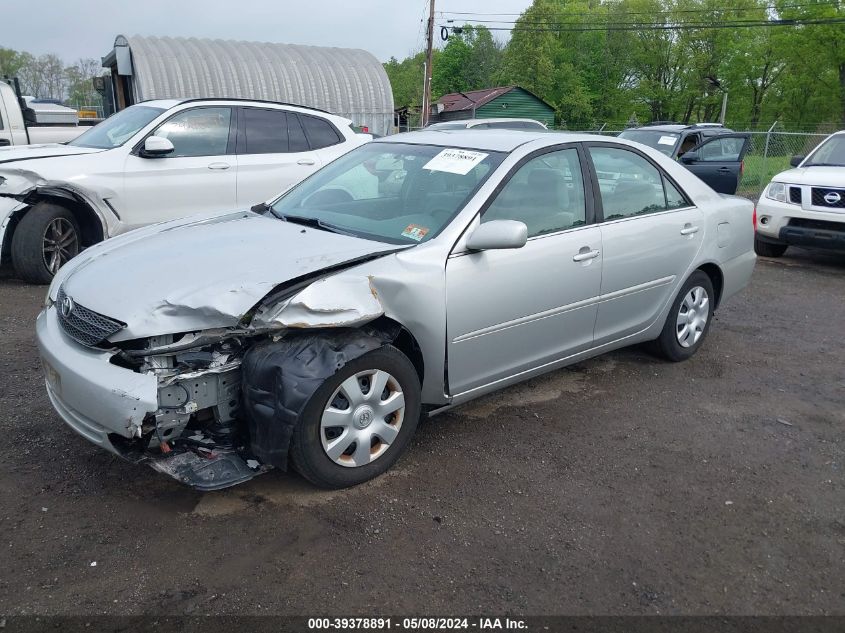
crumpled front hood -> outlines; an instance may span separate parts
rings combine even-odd
[[[39,144],[37,145],[30,145],[0,148],[0,170],[7,163],[14,161],[18,161],[52,157],[60,157],[96,153],[101,152],[106,150],[95,148],[78,147],[60,144]]]
[[[128,324],[110,340],[117,341],[164,334],[236,325],[243,315],[276,286],[289,280],[338,264],[370,255],[395,250],[397,246],[318,230],[249,212],[239,212],[207,218],[191,219],[150,227],[109,240],[83,253],[68,264],[69,271],[60,271],[58,281],[75,303]]]
[[[824,187],[845,187],[845,167],[821,166],[804,167],[787,170],[776,175],[772,181],[788,184],[805,185]]]

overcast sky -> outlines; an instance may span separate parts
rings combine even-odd
[[[40,10],[35,11],[31,2],[0,0],[0,47],[29,51],[34,54],[57,53],[67,64],[81,57],[101,58],[110,51],[116,35],[188,36],[360,48],[370,51],[382,62],[393,56],[401,59],[424,46],[424,29],[422,21],[428,9],[428,0],[230,0],[226,2],[207,0],[81,0],[42,3]],[[530,0],[436,0],[436,11],[502,13],[519,13],[532,4]],[[506,34],[497,34],[503,40]]]

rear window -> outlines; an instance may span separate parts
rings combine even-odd
[[[619,138],[637,142],[658,150],[662,153],[671,157],[680,135],[676,133],[653,130],[625,130],[618,135]]]
[[[326,120],[311,116],[305,115],[300,115],[300,119],[311,148],[313,150],[319,149],[340,143],[343,140],[335,128]]]
[[[286,112],[279,110],[268,110],[253,108],[245,108],[243,112],[246,141],[245,154],[284,153],[289,152],[288,133],[288,117]]]

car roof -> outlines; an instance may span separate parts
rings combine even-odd
[[[342,116],[336,115],[320,109],[297,104],[256,99],[250,99],[226,97],[205,97],[203,98],[167,99],[148,100],[140,102],[135,105],[142,105],[166,109],[169,109],[181,104],[190,103],[219,103],[223,102],[228,103],[235,103],[243,105],[268,106],[282,106],[286,108],[292,108],[300,110],[304,112],[317,112],[321,114],[345,120]]]
[[[457,129],[461,127],[470,128],[476,126],[492,123],[509,123],[513,122],[534,123],[539,126],[546,127],[542,122],[529,118],[507,117],[489,118],[465,119],[461,119],[446,121],[440,121],[429,125],[424,129]]]
[[[480,125],[486,123],[497,123],[520,122],[526,122],[542,124],[538,121],[533,119],[527,118],[505,117],[500,118],[469,119],[464,121],[469,125]]]
[[[703,130],[712,130],[723,131],[727,133],[732,131],[720,124],[660,124],[648,125],[628,128],[622,131],[637,130],[680,133],[679,132],[690,129]]]
[[[572,142],[595,140],[617,140],[604,136],[566,132],[552,132],[541,130],[524,130],[492,129],[476,130],[471,129],[441,130],[423,130],[392,135],[372,141],[378,143],[407,143],[492,151],[511,152],[522,145],[535,140],[543,140],[549,145]]]

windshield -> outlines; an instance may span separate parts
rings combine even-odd
[[[135,105],[113,115],[68,143],[67,145],[91,148],[110,149],[118,147],[123,144],[162,113],[164,109],[145,106]]]
[[[658,150],[668,156],[672,156],[674,148],[679,137],[679,134],[668,132],[649,130],[624,130],[617,137],[641,143]]]
[[[845,135],[839,134],[829,138],[820,145],[810,156],[804,163],[803,167],[828,165],[831,166],[845,166]]]
[[[328,229],[395,244],[413,244],[431,240],[446,226],[504,158],[501,152],[477,151],[438,146],[373,142],[362,146],[331,163],[295,187],[271,205],[272,212],[279,217],[297,221],[309,220]]]

